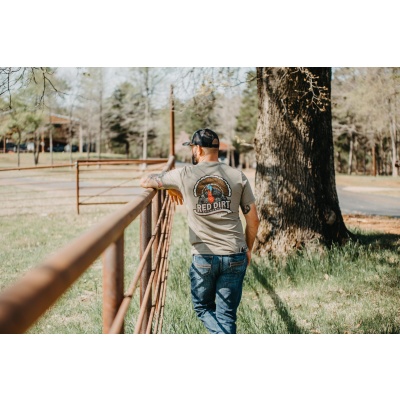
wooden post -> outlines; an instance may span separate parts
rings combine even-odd
[[[174,116],[175,116],[174,104],[173,85],[171,85],[170,98],[171,105],[170,116],[170,155],[173,156],[175,155],[175,120]]]

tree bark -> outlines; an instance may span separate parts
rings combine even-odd
[[[255,139],[256,161],[256,202],[260,220],[260,224],[254,248],[259,255],[271,254],[282,255],[307,246],[324,244],[343,243],[349,236],[340,211],[335,180],[333,139],[332,132],[330,95],[331,91],[331,68],[280,68],[258,67],[257,74],[259,105],[259,117]]]

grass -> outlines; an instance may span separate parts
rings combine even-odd
[[[243,295],[238,314],[238,334],[309,334],[362,333],[366,334],[389,333],[400,333],[400,299],[398,295],[400,280],[400,235],[353,230],[359,240],[320,253],[302,252],[283,261],[254,256],[245,278]],[[40,202],[41,195],[27,188],[20,205],[10,196],[21,195],[21,189],[0,184],[4,213],[0,213],[0,291],[9,285],[31,268],[37,265],[49,254],[57,250],[87,230],[119,206],[85,207],[79,216],[75,212],[73,195],[67,202],[68,193],[64,193],[65,206],[51,193],[45,202]],[[101,264],[98,259],[43,317],[27,333],[98,333],[102,332],[102,287]],[[207,332],[195,315],[191,305],[188,272],[191,258],[186,219],[183,213],[177,212],[174,221],[166,304],[163,325],[163,334],[201,334]],[[135,222],[126,232],[125,240],[126,256],[125,288],[129,283],[138,264],[139,222]],[[138,300],[136,295],[125,324],[125,330],[128,334],[133,332]],[[56,175],[43,176],[43,180],[54,180],[56,176],[68,177],[71,172],[65,171]]]
[[[0,288],[6,287],[31,268],[37,265],[49,254],[57,250],[99,222],[110,210],[93,210],[82,215],[70,215],[61,221],[56,215],[51,215],[42,222],[33,216],[25,218],[22,224],[13,217],[3,218],[7,232],[0,244],[0,251],[3,261],[0,268],[2,278]],[[59,300],[44,315],[27,333],[73,333],[77,334],[90,333],[102,333],[102,269],[101,262],[99,258]],[[127,250],[125,258],[125,288],[129,285],[138,262],[139,228],[137,220],[125,232],[125,246]],[[133,332],[135,319],[138,308],[138,299],[136,298],[128,315],[125,326],[126,332]],[[25,234],[21,233],[23,228]],[[8,247],[5,243],[9,243]]]
[[[56,251],[98,223],[105,215],[109,214],[110,209],[104,209],[88,208],[84,214],[78,216],[74,213],[61,214],[49,214],[45,218],[35,214],[21,216],[1,216],[1,229],[0,252],[2,261],[0,268],[1,277],[0,282],[0,290],[12,284],[16,279],[24,274],[30,269],[36,266],[50,254]],[[101,263],[98,259],[41,319],[27,333],[101,333],[102,327],[102,278]],[[138,241],[138,224],[136,221],[126,232],[126,245],[127,249],[125,281],[127,286],[132,277],[134,269],[138,262],[137,252],[135,251]]]
[[[323,334],[350,333],[376,334],[381,333],[400,333],[400,300],[398,296],[398,289],[400,282],[400,236],[358,231],[353,231],[360,239],[356,242],[350,242],[343,247],[336,247],[321,253],[312,253],[305,251],[290,258],[286,261],[254,257],[245,277],[242,301],[238,313],[238,333],[247,334],[280,334],[319,333]],[[175,218],[175,232],[179,232],[173,240],[167,301],[163,329],[163,333],[206,333],[196,318],[190,304],[190,291],[187,273],[190,261],[190,251],[186,238],[180,233],[186,228],[184,216],[177,214]]]
[[[324,334],[361,333],[367,334],[390,333],[400,333],[400,301],[398,294],[400,279],[400,236],[356,231],[359,241],[321,253],[311,253],[306,251],[288,259],[285,264],[279,260],[254,257],[246,275],[242,300],[238,313],[238,334],[295,334],[320,333]],[[45,219],[27,215],[21,222],[16,216],[2,217],[2,239],[0,243],[1,263],[1,289],[10,284],[29,269],[38,264],[45,256],[61,247],[96,223],[109,211],[93,209],[82,215],[68,215],[62,220],[55,214]],[[27,333],[102,333],[102,292],[101,265],[98,260]],[[186,216],[179,212],[175,215],[170,260],[166,305],[163,324],[163,334],[202,334],[207,332],[195,315],[191,305],[188,272],[190,260],[190,248],[187,238]],[[127,252],[125,286],[129,284],[137,264],[138,225],[136,221],[126,232],[126,248],[132,250]],[[133,332],[138,300],[137,295],[125,323],[125,330],[128,334]]]

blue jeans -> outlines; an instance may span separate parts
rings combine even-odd
[[[247,256],[245,252],[228,255],[192,255],[192,264],[189,273],[191,284],[191,291],[194,310],[199,318],[210,333],[231,334],[236,333],[236,319],[237,309],[241,300],[243,281],[246,272],[247,262]]]

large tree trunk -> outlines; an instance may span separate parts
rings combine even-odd
[[[272,253],[276,255],[286,254],[296,249],[316,244],[343,243],[348,237],[348,232],[343,221],[336,192],[330,98],[331,88],[331,68],[278,68],[258,67],[257,72],[259,103],[259,117],[255,139],[255,145],[257,165],[256,174],[256,202],[260,220],[260,225],[255,244],[255,251],[261,255]]]

